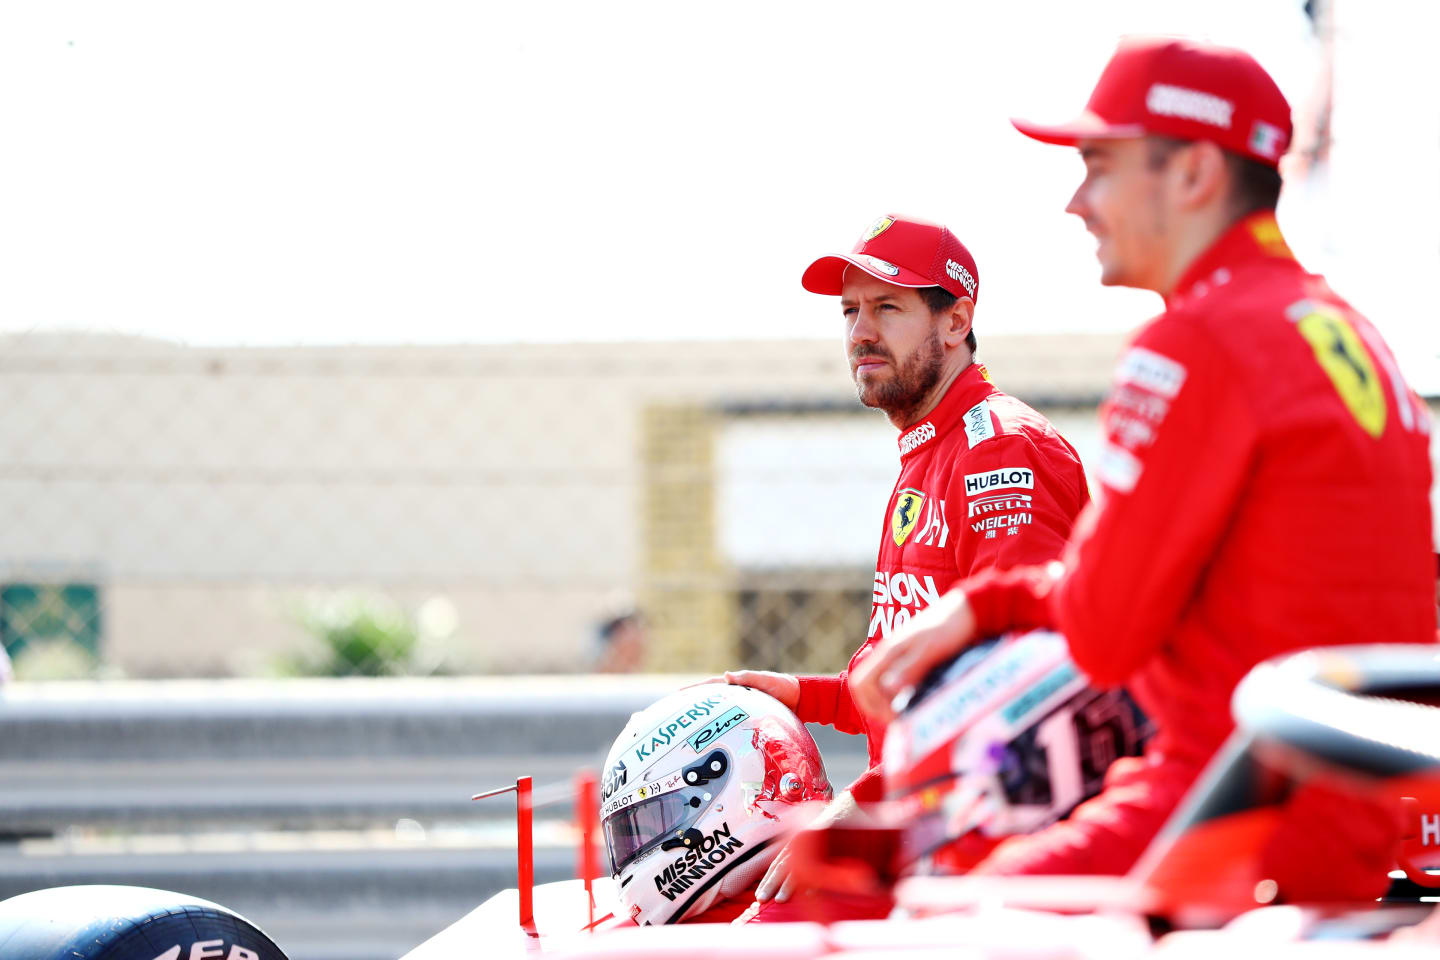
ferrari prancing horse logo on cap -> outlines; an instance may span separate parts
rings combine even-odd
[[[895,221],[893,218],[882,216],[872,225],[865,235],[862,242],[868,242],[883,233],[891,227]]]
[[[925,493],[911,488],[904,488],[899,491],[891,522],[892,533],[895,544],[901,547],[916,524],[925,498]]]

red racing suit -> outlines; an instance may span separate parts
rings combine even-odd
[[[874,582],[872,614],[868,636],[839,676],[802,676],[796,713],[803,721],[827,724],[847,733],[867,735],[870,769],[849,789],[858,801],[883,799],[878,768],[885,728],[871,725],[855,706],[848,690],[848,675],[873,646],[963,578],[981,570],[1039,563],[1058,557],[1089,492],[1078,454],[1037,411],[994,388],[983,365],[976,362],[963,371],[928,417],[901,432],[898,442],[902,468],[884,517]]]
[[[1129,869],[1233,727],[1228,702],[1239,679],[1265,658],[1306,647],[1363,642],[1435,643],[1436,616],[1429,494],[1428,414],[1402,378],[1386,345],[1367,321],[1294,260],[1271,213],[1240,220],[1186,271],[1162,315],[1141,329],[1122,358],[1101,416],[1105,440],[1096,503],[1082,515],[1061,564],[989,574],[964,583],[982,637],[1014,627],[1053,626],[1065,634],[1074,660],[1098,685],[1126,685],[1157,726],[1145,757],[1112,765],[1105,790],[1061,823],[1030,837],[1011,838],[976,869],[983,873],[1122,873]]]

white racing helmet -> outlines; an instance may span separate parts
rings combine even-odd
[[[696,916],[715,903],[737,895],[756,882],[780,850],[787,836],[803,825],[798,806],[809,801],[829,801],[832,790],[814,739],[792,712],[770,696],[745,687],[716,683],[684,688],[634,715],[616,740],[606,760],[601,788],[601,825],[625,912],[639,925],[661,925]]]
[[[1151,726],[1123,689],[1096,690],[1070,659],[1065,637],[1051,631],[1035,631],[982,641],[927,675],[887,730],[883,754],[886,793],[905,825],[900,856],[912,872],[964,872],[1008,836],[1034,832],[1064,817],[1080,803],[1100,792],[1108,765],[1120,757],[1140,755]]]

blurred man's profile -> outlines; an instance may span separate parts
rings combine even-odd
[[[647,645],[647,638],[643,620],[638,611],[631,610],[612,617],[604,621],[597,630],[599,646],[596,662],[596,672],[607,673],[631,673],[640,671],[644,664]]]

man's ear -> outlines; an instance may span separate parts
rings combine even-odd
[[[968,297],[960,297],[944,317],[940,332],[943,344],[948,347],[957,347],[964,343],[972,328],[973,321],[974,301]]]
[[[1229,174],[1224,152],[1219,146],[1208,141],[1199,141],[1190,145],[1190,149],[1183,150],[1172,160],[1171,169],[1176,200],[1181,209],[1193,210],[1206,207],[1219,198],[1223,198],[1228,192]]]

